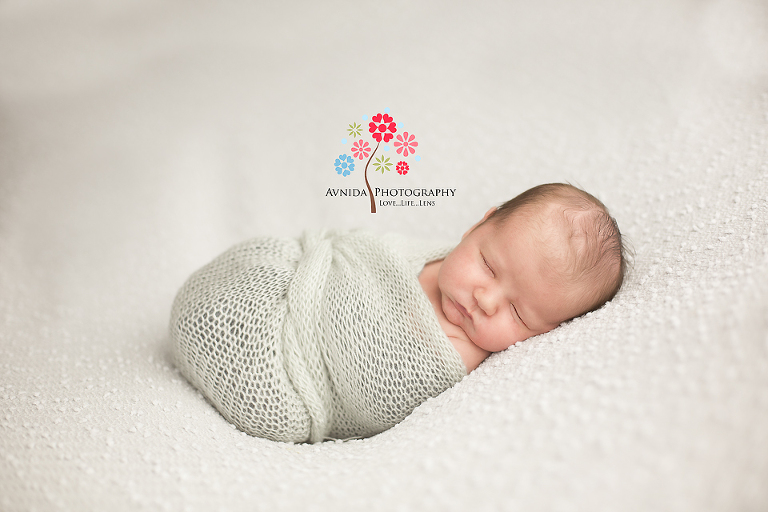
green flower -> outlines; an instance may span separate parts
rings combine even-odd
[[[350,136],[354,138],[359,137],[362,132],[362,126],[356,123],[352,123],[347,130]]]
[[[388,157],[381,156],[375,159],[374,164],[375,171],[379,171],[383,174],[385,170],[387,171],[391,171],[392,164]]]

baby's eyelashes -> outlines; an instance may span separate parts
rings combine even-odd
[[[512,310],[514,315],[525,328],[530,330],[530,329],[522,318],[519,314],[514,304],[510,303],[510,307]]]
[[[495,277],[495,273],[488,263],[485,257],[481,254],[481,255],[483,262],[492,275]]]
[[[522,323],[524,324],[516,308],[513,303],[510,303],[510,307],[512,311],[514,316]]]

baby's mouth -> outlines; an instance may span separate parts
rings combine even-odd
[[[453,301],[454,305],[459,312],[466,317],[471,320],[471,316],[467,310],[462,305],[455,301]]]

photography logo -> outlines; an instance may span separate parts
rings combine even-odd
[[[353,142],[349,151],[341,154],[334,160],[334,167],[337,174],[345,178],[353,175],[356,165],[356,158],[361,166],[366,159],[363,175],[366,189],[352,189],[355,195],[368,195],[370,199],[370,213],[376,213],[376,196],[370,184],[368,171],[385,173],[395,169],[398,175],[405,176],[412,170],[412,163],[408,163],[409,157],[415,162],[421,161],[421,156],[415,154],[419,145],[415,135],[405,130],[401,123],[397,123],[389,113],[389,108],[385,108],[383,112],[373,115],[369,121],[368,116],[362,116],[363,125],[356,122],[349,124],[346,132]],[[394,147],[397,156],[388,157],[384,153],[390,152],[390,141]],[[343,137],[342,144],[348,144],[348,139]],[[335,195],[331,188],[326,195]],[[385,194],[389,196],[389,190],[385,190]]]

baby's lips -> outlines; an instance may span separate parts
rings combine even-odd
[[[456,301],[453,301],[455,306],[459,312],[461,312],[463,316],[464,316],[472,320],[472,316],[471,316],[466,308]]]

